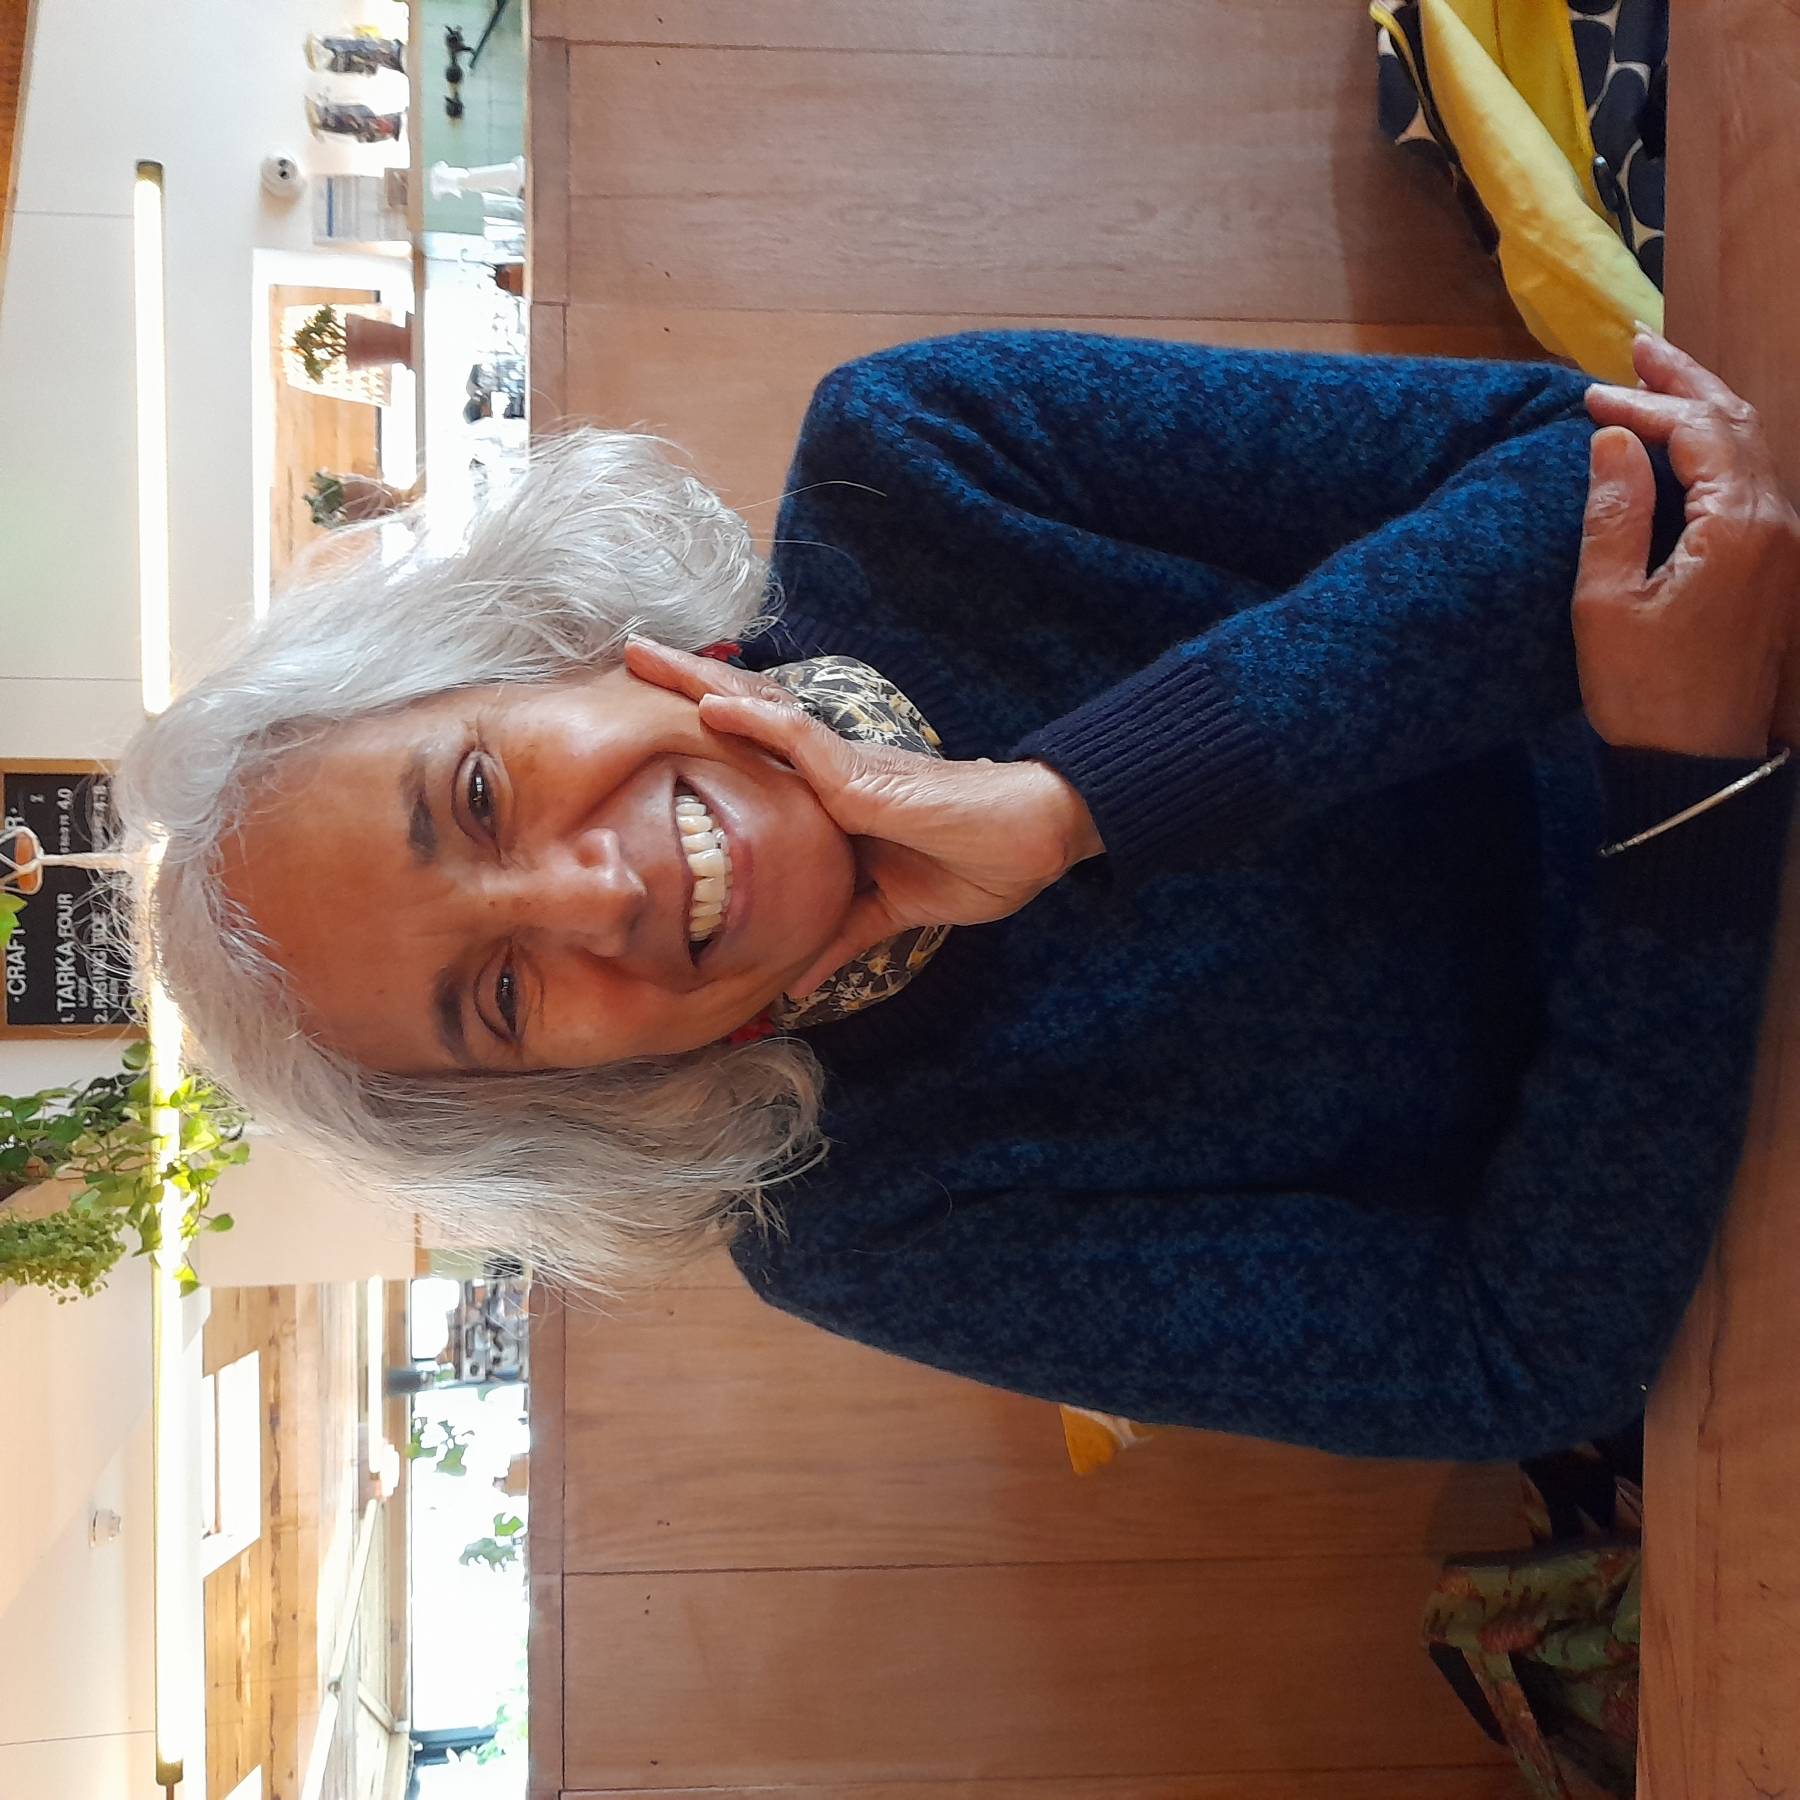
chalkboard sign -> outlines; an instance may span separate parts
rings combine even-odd
[[[119,893],[118,878],[100,870],[46,868],[40,889],[26,898],[5,953],[0,1037],[137,1035],[130,972],[110,931]],[[6,828],[30,827],[46,853],[71,854],[106,848],[112,828],[110,779],[100,764],[12,759],[0,765]]]

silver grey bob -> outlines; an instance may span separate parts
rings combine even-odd
[[[687,650],[751,635],[769,620],[769,572],[746,526],[654,436],[583,428],[538,443],[522,481],[478,515],[459,547],[440,555],[420,531],[398,561],[374,554],[287,592],[211,674],[193,683],[131,742],[118,767],[116,793],[129,847],[144,868],[154,840],[164,848],[139,897],[141,965],[164,982],[186,1019],[193,1057],[259,1119],[282,1130],[365,1190],[422,1214],[452,1242],[523,1253],[549,1272],[607,1294],[654,1282],[754,1218],[775,1220],[769,1186],[818,1154],[819,1065],[793,1038],[573,1071],[431,1079],[372,1072],[316,1043],[253,927],[223,894],[220,851],[244,803],[294,755],[339,725],[450,691],[495,682],[540,682],[616,664],[632,631]],[[345,895],[346,929],[356,929],[353,896]]]

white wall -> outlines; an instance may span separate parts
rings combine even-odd
[[[375,1276],[410,1281],[416,1269],[414,1218],[368,1198],[308,1161],[278,1136],[254,1134],[251,1158],[243,1166],[223,1172],[216,1185],[214,1211],[228,1213],[235,1223],[229,1232],[204,1235],[192,1249],[195,1270],[208,1287],[306,1284],[360,1280]]]
[[[211,645],[249,610],[268,467],[256,441],[258,388],[266,381],[266,296],[253,270],[258,251],[290,252],[285,278],[328,278],[339,265],[312,253],[309,205],[272,200],[259,185],[264,155],[292,153],[310,173],[374,168],[404,159],[397,147],[318,142],[308,133],[303,104],[309,93],[403,105],[403,77],[364,83],[314,74],[302,56],[306,34],[366,20],[405,36],[407,11],[390,0],[227,0],[170,9],[130,0],[55,0],[38,8],[19,150],[17,199],[0,313],[0,754],[110,756],[139,721],[131,217],[134,164],[147,158],[165,165],[168,267],[173,636],[176,674],[204,663]],[[26,1091],[109,1067],[110,1047],[0,1043],[0,1091]]]
[[[43,1291],[0,1288],[0,1441],[7,1446],[7,1471],[0,1488],[0,1730],[0,1800],[155,1800],[153,1600],[149,1266],[135,1260],[121,1264],[100,1296],[60,1306]],[[190,1491],[171,1497],[171,1516],[195,1521],[185,1552],[185,1629],[177,1631],[191,1704],[204,1692],[198,1496]],[[202,1333],[210,1301],[203,1293],[181,1302],[182,1388],[187,1396],[184,1451],[177,1472],[192,1489],[198,1468]],[[183,1793],[204,1800],[204,1752],[197,1718],[185,1734],[191,1757]],[[100,1507],[120,1515],[122,1531],[111,1543],[90,1543],[90,1519]]]
[[[39,6],[19,152],[17,202],[0,306],[0,753],[15,756],[110,756],[139,721],[131,256],[132,178],[140,158],[164,164],[167,205],[173,630],[176,681],[251,607],[258,522],[267,509],[258,386],[266,380],[266,275],[330,281],[341,265],[314,257],[306,201],[287,208],[263,195],[259,164],[269,152],[293,153],[310,172],[380,167],[396,150],[316,143],[307,132],[302,103],[309,92],[364,93],[305,69],[305,34],[365,19],[405,35],[406,9],[387,0],[220,0],[182,7],[144,6],[141,0],[50,0]],[[135,1800],[152,1795],[147,1274],[130,1262],[100,1298],[60,1307],[39,1292],[0,1290],[0,1432],[9,1464],[0,1495],[0,1795]],[[0,1091],[25,1092],[117,1065],[114,1043],[0,1043]],[[313,1228],[301,1176],[284,1202],[276,1168],[264,1167],[268,1221],[290,1219],[297,1243]],[[102,1550],[87,1545],[87,1517],[97,1503],[121,1512],[125,1535]],[[184,1307],[194,1385],[203,1297]],[[203,1791],[203,1759],[197,1748],[184,1791]],[[390,104],[399,78],[366,98]],[[188,1646],[198,1693],[198,1643]]]
[[[149,1794],[152,1770],[151,1547],[148,1278],[141,1263],[122,1271],[102,1296],[61,1307],[40,1291],[0,1291],[0,1365],[8,1370],[0,1421],[11,1472],[0,1489],[0,1668],[0,1796]],[[89,1519],[97,1506],[119,1513],[124,1525],[118,1540],[95,1548],[89,1544]]]

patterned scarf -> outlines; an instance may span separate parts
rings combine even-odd
[[[787,689],[807,712],[847,739],[886,744],[911,752],[943,756],[940,739],[910,700],[891,682],[860,660],[829,654],[764,670],[763,677]],[[798,1003],[782,997],[769,1009],[773,1024],[784,1030],[801,1029],[849,1016],[896,994],[926,966],[948,936],[949,926],[935,925],[909,929],[865,952]]]

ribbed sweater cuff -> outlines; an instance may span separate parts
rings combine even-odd
[[[1770,934],[1778,908],[1784,850],[1795,802],[1796,770],[1794,761],[1709,811],[1638,846],[1600,860],[1595,900],[1615,919],[1648,927],[1674,940],[1734,935],[1760,939]],[[1605,843],[1616,843],[1672,816],[1756,769],[1764,761],[1693,757],[1652,750],[1615,748],[1596,739],[1605,806]]]
[[[1204,660],[1178,649],[1096,698],[1031,733],[1006,753],[1011,760],[1038,759],[1057,769],[1081,794],[1093,817],[1115,878],[1134,883],[1228,846],[1273,814],[1273,755],[1262,735],[1244,721]]]

